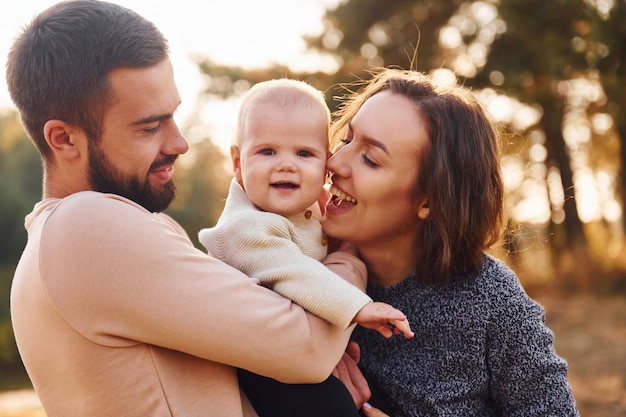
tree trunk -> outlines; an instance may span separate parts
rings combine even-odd
[[[617,133],[620,139],[620,153],[619,180],[616,191],[618,192],[621,203],[622,211],[622,229],[626,237],[626,215],[624,212],[626,209],[626,143],[624,142],[626,139],[626,121],[622,120],[618,122],[617,123]]]
[[[565,236],[554,236],[551,240],[551,246],[557,282],[560,285],[570,287],[574,286],[585,288],[590,284],[590,258],[587,251],[586,238],[583,225],[579,218],[574,191],[573,174],[565,141],[563,136],[562,125],[564,113],[564,104],[563,99],[552,94],[544,94],[538,101],[545,111],[540,124],[546,135],[546,146],[548,154],[548,163],[558,167],[560,174],[565,197],[564,205],[565,219],[561,226],[551,225],[550,229],[556,233],[561,232]]]

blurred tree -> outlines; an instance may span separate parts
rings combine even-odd
[[[42,171],[40,159],[36,150],[26,135],[16,113],[12,112],[0,116],[0,176],[4,179],[0,183],[0,193],[3,197],[0,201],[0,228],[4,237],[0,241],[0,264],[15,260],[21,252],[26,241],[26,233],[23,223],[24,216],[31,211],[33,204],[41,198],[42,186]]]
[[[615,130],[620,140],[619,157],[620,155],[619,190],[623,212],[626,205],[626,146],[624,142],[626,138],[626,20],[626,0],[615,0],[615,2],[596,2],[598,12],[592,22],[590,41],[581,45],[593,69],[597,69],[600,82],[607,97],[605,109],[612,117],[615,126]],[[626,235],[626,215],[622,215],[622,228]]]
[[[2,235],[0,242],[0,387],[15,388],[26,386],[28,381],[17,351],[10,320],[9,296],[12,279],[16,264],[25,245],[27,236],[24,226],[24,216],[32,210],[33,204],[41,198],[42,182],[42,170],[39,155],[24,132],[16,112],[7,112],[0,115],[0,177],[4,180],[0,182],[0,228]]]
[[[305,38],[308,48],[323,55],[330,54],[337,60],[337,72],[333,74],[332,83],[352,83],[355,78],[369,78],[368,69],[377,67],[390,66],[426,71],[444,66],[443,59],[439,52],[438,34],[440,29],[449,19],[463,2],[462,0],[420,0],[398,0],[391,2],[383,2],[374,0],[343,1],[335,10],[328,10],[324,18],[324,33],[317,37]]]
[[[589,263],[585,233],[578,212],[574,190],[574,177],[568,150],[563,134],[563,126],[566,110],[566,98],[559,88],[563,82],[587,73],[589,68],[584,54],[572,47],[574,39],[588,37],[593,10],[582,0],[501,0],[498,5],[498,12],[507,29],[493,39],[487,59],[474,76],[467,80],[468,85],[478,87],[494,87],[529,104],[538,104],[542,111],[537,127],[544,132],[548,158],[545,164],[558,168],[565,196],[563,228],[551,226],[557,236],[551,241],[558,276],[567,277],[576,272],[584,272],[583,266]],[[573,254],[576,266],[568,270],[560,269],[560,262],[565,258],[571,259]],[[563,237],[558,236],[559,232],[565,233]],[[465,39],[464,44],[472,40]]]
[[[326,92],[329,107],[334,110],[339,103],[333,99],[335,94],[343,92],[342,86],[354,84],[355,79],[369,79],[368,69],[385,66],[395,66],[407,69],[411,68],[425,71],[443,66],[442,58],[438,52],[438,29],[448,21],[463,0],[395,0],[391,2],[382,2],[378,0],[343,1],[337,8],[327,11],[323,20],[324,32],[319,36],[305,37],[308,50],[313,54],[317,54],[320,62],[332,61],[333,65],[321,66],[309,72],[295,72],[288,67],[277,65],[260,69],[245,69],[220,65],[207,58],[198,63],[207,80],[205,94],[224,98],[244,92],[254,83],[272,78],[289,77],[301,79]]]

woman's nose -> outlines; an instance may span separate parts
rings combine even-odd
[[[347,153],[345,148],[341,148],[334,153],[327,161],[327,170],[342,177],[348,177],[350,172],[350,168],[346,158]]]

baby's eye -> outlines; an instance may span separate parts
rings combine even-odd
[[[266,149],[261,149],[259,153],[263,155],[265,155],[270,156],[275,154],[275,151],[273,149],[269,148],[264,148]]]
[[[297,152],[297,156],[302,157],[308,157],[313,156],[312,152],[304,150],[301,150]]]

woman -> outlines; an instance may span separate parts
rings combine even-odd
[[[484,110],[468,90],[458,87],[449,88],[435,87],[428,76],[416,72],[386,69],[379,72],[364,88],[347,98],[331,131],[333,140],[340,141],[327,165],[332,174],[331,197],[323,226],[329,235],[352,242],[368,268],[368,293],[374,300],[391,304],[404,312],[416,336],[409,340],[399,337],[385,339],[358,328],[352,337],[361,347],[360,367],[372,390],[371,404],[395,417],[414,416],[579,415],[567,379],[567,364],[555,353],[552,332],[544,325],[544,310],[526,295],[514,273],[502,262],[484,252],[499,239],[503,215],[503,191],[496,131]]]

